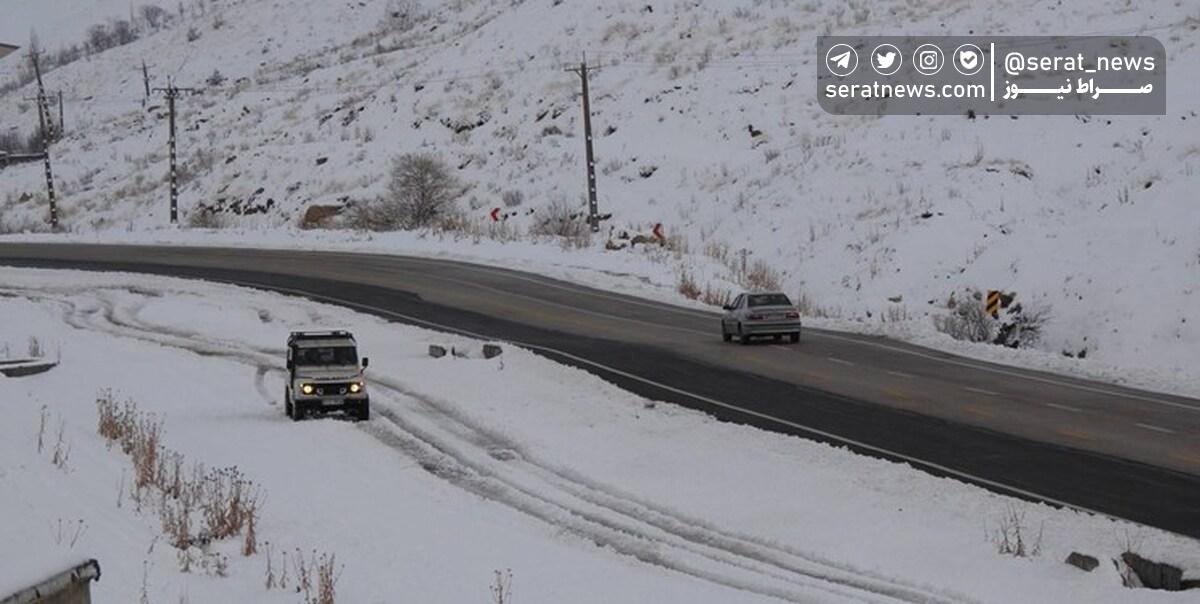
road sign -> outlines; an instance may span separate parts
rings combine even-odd
[[[986,311],[994,318],[998,318],[1001,304],[1001,292],[996,290],[990,290],[987,292]]]
[[[489,214],[491,218],[494,222],[498,222],[500,219],[499,215],[501,208],[495,207]]]

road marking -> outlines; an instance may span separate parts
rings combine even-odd
[[[855,337],[850,337],[825,330],[809,329],[809,333],[814,337],[831,339],[888,350],[937,362],[980,370],[1011,377],[1121,398],[1138,400],[1200,413],[1200,406],[1176,402],[1130,392],[1124,392],[1051,378],[1022,373],[1022,368],[1016,367],[1008,368],[985,365],[981,363],[955,359]],[[569,283],[553,284],[541,279],[535,279],[514,275],[519,271],[475,263],[400,256],[390,256],[411,260],[465,267],[483,272],[501,273],[521,279],[560,289],[600,298],[622,301],[641,306],[652,307],[687,316],[713,318],[719,317],[719,313],[690,309],[673,304],[649,300],[637,301],[629,299],[638,297],[635,291],[627,297],[613,296],[586,286]],[[693,329],[668,327],[675,330],[702,333]],[[374,254],[383,258],[389,254]],[[605,315],[620,319],[624,317]]]
[[[1083,411],[1079,408],[1053,403],[1043,403],[1045,406],[1056,409],[1076,413],[1080,413]]]
[[[1072,428],[1060,428],[1055,430],[1057,434],[1071,438],[1084,441],[1092,441],[1096,440],[1096,436],[1088,432]]]
[[[964,390],[972,392],[989,396],[999,396],[999,393],[983,389],[971,387],[964,387],[963,386]]]
[[[1177,433],[1173,430],[1149,424],[1141,423],[1136,423],[1135,426],[1148,430],[1168,434],[1174,434]]]
[[[913,379],[916,377],[913,375],[897,371],[889,370],[885,372],[890,375],[891,375],[908,379]]]
[[[714,406],[731,410],[826,439],[849,445],[884,456],[900,460],[944,474],[1013,494],[1102,517],[1129,522],[1133,521],[1006,484],[933,462],[854,439],[845,437],[820,429],[772,416],[768,414],[720,401],[703,395],[697,394],[552,348],[510,340],[505,341],[467,330],[445,325],[374,306],[290,288],[231,280],[224,281],[254,289],[282,292],[314,300],[321,300],[346,307],[364,309],[380,315],[389,316],[434,329],[489,341],[502,341],[508,344],[549,353],[635,381]],[[1196,458],[1194,462],[1200,464],[1200,458]]]
[[[1174,452],[1169,456],[1173,459],[1194,465],[1200,466],[1200,456],[1192,454],[1186,453]]]
[[[855,363],[845,360],[830,356],[826,358],[830,361],[848,366],[854,366]]]
[[[964,405],[963,410],[971,414],[990,419],[996,417],[996,412],[989,408],[972,405]]]

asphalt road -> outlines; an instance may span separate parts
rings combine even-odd
[[[742,346],[720,342],[717,314],[671,306],[509,270],[431,259],[325,252],[263,251],[238,249],[0,243],[0,265],[133,271],[238,283],[334,302],[393,319],[519,343],[549,357],[587,369],[639,394],[700,409],[720,418],[848,446],[860,452],[906,462],[936,474],[950,476],[1023,497],[1095,511],[1200,538],[1200,401],[971,360],[887,339],[807,329],[801,343]]]

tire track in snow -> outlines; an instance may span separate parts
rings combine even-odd
[[[372,376],[372,387],[389,392],[390,406],[376,405],[378,420],[361,426],[364,431],[383,443],[416,460],[426,471],[467,491],[509,507],[603,547],[650,564],[732,588],[792,602],[835,600],[876,603],[911,602],[946,604],[971,600],[882,577],[760,538],[730,532],[591,481],[577,473],[538,461],[525,454],[518,443],[472,422],[452,404],[413,391],[404,384],[386,376]],[[19,289],[6,290],[31,299],[52,302],[64,311],[62,320],[73,327],[187,350],[205,356],[221,357],[255,367],[255,390],[269,404],[276,404],[265,384],[267,374],[284,371],[278,364],[284,348],[256,348],[243,343],[214,339],[198,332],[149,324],[138,317],[148,298],[163,297],[164,291],[116,287],[84,290],[57,288],[55,297]],[[195,296],[186,291],[166,292]],[[74,299],[86,295],[83,305]]]

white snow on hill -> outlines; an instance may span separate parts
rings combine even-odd
[[[633,602],[740,603],[793,602],[1060,603],[1124,604],[1191,601],[1189,594],[1126,589],[1110,560],[1130,546],[1143,555],[1183,567],[1186,578],[1197,578],[1200,542],[1157,530],[1021,501],[823,444],[714,420],[704,414],[635,397],[589,374],[510,347],[496,360],[478,358],[480,343],[385,321],[336,307],[235,287],[136,275],[0,269],[0,350],[22,350],[32,336],[62,362],[48,374],[0,381],[0,518],[0,596],[84,558],[99,558],[104,576],[94,587],[97,602],[296,602],[296,552],[337,554],[337,602],[489,602],[495,570],[511,569],[514,602]],[[194,463],[239,469],[261,493],[257,554],[242,556],[240,536],[187,548],[191,572],[181,572],[183,556],[162,533],[158,511],[168,497],[132,496],[134,475],[122,446],[108,447],[97,431],[97,395],[111,387],[118,403],[129,398],[164,422],[163,446],[186,456],[185,472]],[[372,362],[367,377],[375,417],[366,424],[323,419],[294,423],[282,414],[284,344],[289,330],[317,325],[349,327]],[[1013,516],[1019,517],[1027,558],[998,554],[1002,533],[1015,540]],[[1089,574],[1062,563],[1070,551],[1087,551],[1102,562]],[[428,358],[431,342],[475,352],[474,358]],[[283,552],[288,552],[289,590],[266,589],[269,556],[277,583],[283,575]],[[67,451],[65,463],[53,463],[59,449]]]
[[[579,205],[584,188],[578,77],[562,69],[585,53],[601,69],[592,80],[601,209],[614,215],[605,228],[644,230],[661,221],[681,253],[645,256],[716,289],[734,289],[740,248],[778,271],[787,292],[803,292],[813,313],[870,325],[896,320],[895,334],[924,333],[951,294],[971,288],[1013,290],[1024,304],[1049,308],[1051,318],[1040,347],[1050,353],[1087,351],[1087,362],[1141,369],[1180,383],[1195,379],[1193,360],[1200,349],[1200,209],[1194,200],[1200,165],[1197,7],[1175,0],[1048,3],[1025,0],[980,3],[963,0],[874,2],[746,0],[711,3],[646,1],[418,2],[423,16],[406,32],[381,30],[385,2],[213,0],[167,30],[50,72],[47,86],[65,92],[68,137],[53,149],[66,229],[105,236],[162,228],[166,220],[166,121],[161,97],[143,107],[139,64],[152,63],[156,87],[173,81],[205,90],[180,101],[184,220],[203,206],[224,208],[249,243],[296,226],[307,206],[368,199],[382,193],[389,158],[413,150],[440,154],[472,187],[460,205],[480,225],[494,206],[515,213],[507,225],[527,230],[534,210],[561,199]],[[1155,117],[837,117],[822,113],[814,98],[816,36],[823,34],[1146,34],[1161,39],[1168,53],[1168,115]],[[5,169],[0,187],[0,228],[11,232],[44,229],[45,203],[42,168],[29,164]],[[0,124],[30,131],[36,119],[28,87],[0,98]],[[581,262],[576,253],[545,245],[544,255],[563,266]],[[524,195],[523,204],[507,209],[501,199],[510,190]],[[36,15],[40,22],[55,23],[61,2]],[[468,241],[448,241],[449,252],[467,253]]]

